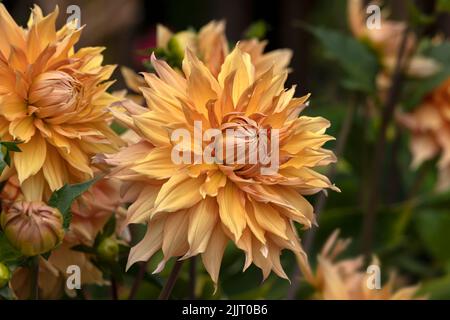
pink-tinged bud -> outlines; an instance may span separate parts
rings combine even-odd
[[[8,210],[4,210],[0,218],[1,225],[7,238],[13,246],[26,256],[34,256],[48,252],[57,246],[62,240],[64,236],[63,218],[58,209],[49,206],[42,202],[33,202],[19,201],[12,204]]]

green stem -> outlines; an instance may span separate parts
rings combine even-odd
[[[147,271],[147,268],[148,262],[141,262],[139,268],[138,274],[137,274],[134,282],[129,295],[128,300],[131,300],[135,299],[136,295],[143,280]]]
[[[177,280],[183,264],[184,260],[177,260],[174,265],[170,275],[165,285],[162,290],[158,299],[161,300],[168,300],[170,297],[173,289]]]
[[[36,256],[31,258],[30,264],[31,280],[31,286],[30,299],[33,300],[39,300],[39,264],[40,256]]]
[[[190,259],[189,274],[190,278],[189,287],[189,299],[194,300],[196,299],[196,292],[197,272],[197,257],[195,256]]]
[[[376,215],[379,203],[379,189],[380,177],[382,174],[385,155],[386,139],[386,134],[388,127],[391,122],[398,101],[402,83],[406,57],[405,53],[407,40],[409,32],[407,27],[402,37],[402,41],[398,51],[395,69],[392,77],[390,89],[383,110],[380,129],[378,135],[375,148],[375,153],[373,159],[373,165],[368,184],[368,195],[362,229],[362,251],[369,260],[372,251],[376,220]]]

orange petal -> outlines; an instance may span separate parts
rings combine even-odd
[[[219,190],[218,194],[217,199],[219,205],[219,209],[220,217],[222,222],[229,230],[234,236],[236,243],[242,235],[242,233],[246,226],[246,214],[245,210],[244,197],[241,191],[236,187],[234,183],[228,180],[227,183],[223,189]]]
[[[14,156],[14,162],[18,175],[19,180],[21,184],[29,177],[37,173],[42,167],[45,161],[46,155],[46,148],[47,150],[46,142],[43,137],[39,134],[35,134],[30,140],[29,142],[20,145],[21,152],[15,153]]]

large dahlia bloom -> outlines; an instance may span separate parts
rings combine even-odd
[[[450,185],[450,79],[447,79],[438,87],[427,95],[419,106],[409,113],[398,113],[397,118],[399,122],[411,131],[410,148],[413,158],[411,166],[416,169],[424,162],[441,155],[437,165],[439,170],[439,174],[438,189],[447,189]]]
[[[72,183],[86,180],[93,176],[93,171],[90,165],[90,158],[98,152],[113,152],[121,142],[108,125],[110,117],[106,109],[116,99],[105,91],[113,83],[108,80],[115,66],[102,66],[102,48],[83,48],[77,51],[73,48],[82,31],[68,24],[59,30],[54,29],[59,9],[44,17],[41,10],[37,5],[32,11],[27,28],[19,27],[8,13],[4,6],[0,3],[0,135],[3,141],[21,140],[20,148],[22,152],[13,154],[13,167],[3,173],[2,180],[16,172],[25,195],[32,200],[41,200],[42,196],[62,187],[66,183]]]
[[[323,247],[317,258],[317,262],[316,273],[313,272],[308,264],[302,263],[300,265],[306,280],[315,290],[313,298],[327,300],[409,300],[417,298],[417,294],[419,286],[400,287],[398,279],[392,272],[387,283],[377,288],[372,278],[374,274],[370,269],[364,270],[364,260],[362,256],[358,257],[338,260],[338,256],[344,252],[350,243],[350,239],[338,239],[339,231],[335,230],[331,235]],[[380,268],[378,260],[375,257],[371,265]]]
[[[284,248],[303,254],[294,226],[294,221],[308,228],[315,223],[313,209],[304,196],[329,188],[336,189],[326,177],[314,171],[314,167],[326,165],[336,160],[332,152],[322,148],[323,144],[332,138],[324,134],[329,122],[323,118],[299,116],[309,96],[294,99],[295,88],[284,90],[287,72],[275,73],[273,66],[258,77],[249,54],[243,52],[238,44],[226,58],[217,76],[188,49],[185,55],[182,74],[174,70],[165,62],[152,57],[152,62],[157,74],[144,74],[148,87],[141,88],[149,108],[141,107],[131,102],[124,103],[127,113],[114,113],[117,120],[132,129],[141,137],[140,141],[125,148],[115,155],[102,157],[105,162],[116,167],[111,174],[124,181],[125,198],[134,203],[128,209],[128,223],[147,223],[148,231],[143,240],[131,250],[128,265],[148,259],[161,248],[164,256],[156,271],[160,271],[171,257],[188,258],[200,254],[207,270],[216,284],[225,247],[231,241],[246,254],[245,270],[252,262],[260,268],[266,278],[272,270],[281,277],[287,277],[280,263],[280,253]],[[237,146],[250,146],[252,141],[261,139],[262,128],[272,138],[271,132],[278,132],[279,148],[268,148],[270,159],[276,152],[280,158],[278,170],[269,174],[263,173],[268,162],[234,161],[238,152],[219,155],[220,143],[210,152],[214,160],[208,163],[196,158],[208,143],[193,144],[188,141],[176,142],[172,139],[177,129],[211,139],[210,132],[216,141],[228,142],[227,129],[235,129],[249,139],[238,140]],[[180,152],[192,156],[198,160],[178,162],[173,157]],[[248,160],[249,154],[245,153],[244,160]],[[201,123],[201,129],[196,124]]]

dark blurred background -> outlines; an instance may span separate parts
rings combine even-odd
[[[60,9],[59,25],[62,25],[69,15],[65,12],[69,5],[78,5],[81,10],[81,23],[86,26],[79,46],[106,46],[105,62],[127,66],[139,70],[143,68],[135,54],[140,49],[154,45],[155,38],[155,25],[160,22],[175,32],[191,27],[197,30],[212,19],[225,19],[227,23],[227,36],[231,42],[239,40],[254,21],[263,20],[270,26],[266,36],[269,41],[268,49],[288,47],[294,51],[291,67],[293,71],[289,78],[289,84],[298,84],[298,93],[312,92],[316,89],[333,83],[328,66],[323,66],[320,53],[311,36],[300,27],[303,23],[319,26],[325,26],[343,30],[347,29],[346,1],[312,0],[290,0],[268,1],[246,0],[191,0],[187,1],[173,0],[156,1],[134,0],[7,0],[3,2],[15,19],[23,25],[26,24],[30,10],[34,3],[40,5],[45,13],[51,12],[57,4]],[[406,0],[390,1],[393,16],[402,19],[406,13]],[[421,1],[423,9],[432,8],[433,1]],[[450,18],[442,22],[446,31],[450,30]],[[124,86],[120,78],[116,87]]]

